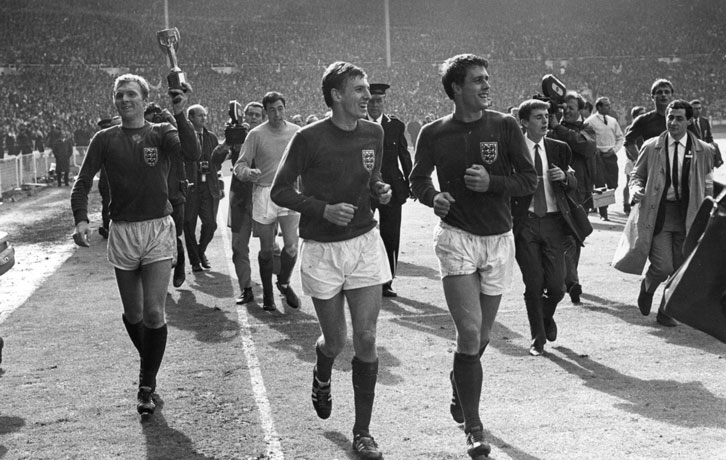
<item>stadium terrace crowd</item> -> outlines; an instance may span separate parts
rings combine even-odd
[[[363,64],[373,80],[388,80],[392,86],[391,111],[406,121],[421,121],[428,114],[442,115],[452,108],[442,96],[435,68],[444,58],[462,50],[486,49],[492,68],[492,107],[503,111],[540,90],[542,75],[553,73],[592,102],[601,95],[610,97],[614,114],[623,126],[629,122],[629,107],[649,104],[649,94],[641,83],[661,77],[673,80],[681,97],[702,99],[707,117],[726,118],[726,102],[722,89],[726,84],[726,32],[711,19],[724,16],[726,6],[714,1],[677,2],[666,10],[653,1],[638,3],[639,10],[657,9],[660,27],[651,28],[643,21],[619,21],[634,5],[621,0],[595,5],[569,0],[561,0],[533,14],[527,1],[495,2],[483,11],[474,0],[460,0],[446,4],[446,18],[440,2],[396,1],[391,4],[391,67],[386,67],[382,9],[363,17],[351,1],[330,12],[324,0],[311,1],[304,10],[282,1],[267,2],[264,6],[248,1],[214,0],[202,14],[193,2],[174,2],[169,21],[181,31],[179,62],[197,88],[190,102],[203,101],[210,109],[210,127],[218,133],[225,123],[227,102],[274,87],[284,89],[291,102],[290,113],[323,115],[326,109],[317,98],[320,71],[326,63],[342,58]],[[46,0],[31,2],[13,0],[0,7],[0,65],[18,69],[0,76],[0,126],[4,135],[16,135],[23,124],[47,134],[54,123],[71,133],[113,113],[106,80],[108,69],[129,70],[148,77],[152,85],[151,100],[163,100],[163,77],[167,71],[164,57],[156,42],[155,32],[161,28],[162,3],[129,2],[129,8],[148,11],[140,20],[128,18],[123,11],[90,0],[57,2],[51,8]],[[451,33],[453,23],[472,31],[464,37]]]

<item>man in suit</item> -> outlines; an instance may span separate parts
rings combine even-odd
[[[219,204],[223,191],[223,186],[218,178],[218,172],[226,156],[225,152],[213,152],[220,145],[216,135],[207,129],[207,109],[196,103],[188,108],[188,117],[198,137],[201,147],[202,155],[199,161],[186,162],[185,166],[188,180],[194,184],[193,190],[188,191],[185,208],[184,227],[184,234],[189,261],[194,272],[199,272],[210,269],[211,265],[205,253],[208,246],[212,240],[217,228],[216,218]],[[201,227],[199,239],[197,241],[196,232],[197,220],[201,220]]]
[[[713,193],[713,147],[698,139],[693,133],[689,134],[687,128],[693,117],[692,105],[683,100],[674,100],[666,108],[666,132],[646,142],[640,152],[632,173],[630,187],[633,201],[641,204],[637,220],[637,238],[631,246],[631,252],[646,252],[651,263],[642,281],[638,302],[639,309],[645,317],[650,313],[653,296],[659,284],[667,279],[684,261],[683,246],[686,235],[704,198]],[[677,324],[659,308],[656,320],[661,325],[672,327]]]
[[[577,181],[573,172],[568,166],[571,159],[571,150],[566,143],[545,137],[548,127],[548,102],[530,98],[519,106],[518,115],[525,134],[525,140],[533,163],[538,174],[538,185],[534,194],[512,198],[513,229],[515,238],[516,259],[520,268],[525,286],[524,296],[530,327],[532,341],[529,352],[533,357],[543,354],[545,341],[555,341],[557,336],[557,327],[553,317],[557,304],[564,296],[565,267],[564,262],[564,240],[569,228],[574,228],[569,212],[565,192],[577,190]]]
[[[709,120],[705,117],[701,117],[702,104],[700,100],[696,99],[690,102],[693,109],[693,123],[687,128],[691,131],[700,139],[708,143],[713,146],[715,151],[714,166],[716,168],[720,167],[723,163],[719,147],[714,141]]]
[[[378,208],[380,224],[380,232],[385,246],[392,275],[395,276],[399,250],[402,207],[410,195],[408,177],[412,168],[412,162],[405,136],[405,124],[394,116],[384,113],[386,92],[391,86],[383,83],[372,83],[370,87],[371,97],[367,105],[367,119],[381,125],[384,131],[384,150],[381,171],[383,181],[391,185],[393,193],[391,201],[383,206],[373,199],[372,204]],[[397,293],[392,289],[392,281],[383,285],[383,297],[396,297]]]

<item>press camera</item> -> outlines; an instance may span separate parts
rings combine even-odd
[[[249,130],[249,125],[241,121],[244,114],[242,105],[236,100],[229,101],[229,108],[228,113],[230,118],[226,125],[225,132],[225,143],[229,145],[239,145],[243,143]]]

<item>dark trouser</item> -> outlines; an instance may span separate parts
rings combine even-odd
[[[57,183],[60,188],[63,179],[64,184],[67,186],[69,185],[69,172],[67,169],[63,171],[56,170]]]
[[[173,208],[172,217],[175,225],[177,248],[177,261],[174,269],[175,273],[183,273],[185,268],[184,248],[181,237],[183,232],[185,205],[183,201],[179,203],[173,204]]]
[[[392,274],[395,278],[400,242],[400,233],[402,209],[401,205],[393,206],[387,206],[378,206],[380,222],[380,234],[386,250],[390,268]]]
[[[599,187],[607,186],[608,189],[617,189],[618,185],[618,170],[617,157],[614,151],[610,151],[608,152],[598,152],[596,156],[597,160],[597,169],[598,173],[595,185]],[[607,205],[599,208],[600,215],[606,217],[607,215]]]
[[[219,202],[218,198],[212,196],[207,188],[197,186],[187,195],[187,205],[185,211],[184,233],[190,265],[199,265],[208,245],[212,240],[217,227],[216,219]],[[201,227],[199,241],[196,240],[196,226],[198,217],[201,221]]]
[[[574,284],[580,284],[578,272],[578,268],[581,250],[581,247],[573,236],[567,235],[564,240],[563,243],[565,251],[565,286],[568,291]]]
[[[99,192],[101,196],[102,210],[101,209],[102,220],[102,224],[103,228],[108,229],[110,222],[109,213],[110,193],[108,181],[106,173],[104,168],[102,168],[100,174],[98,184]]]
[[[249,243],[252,231],[252,216],[251,209],[248,208],[240,212],[241,225],[238,230],[232,229],[232,258],[241,291],[251,287],[251,268],[249,254]],[[233,209],[229,212],[235,212]]]
[[[553,318],[557,304],[564,296],[563,288],[565,275],[564,254],[565,222],[560,214],[541,217],[530,217],[520,224],[515,235],[516,259],[520,268],[525,286],[524,296],[531,332],[531,336],[535,345],[542,346],[546,343],[544,321]]]

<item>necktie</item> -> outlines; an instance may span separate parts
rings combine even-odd
[[[679,144],[677,140],[674,144],[673,155],[673,160],[672,175],[671,180],[674,191],[675,192],[676,200],[679,200],[678,181],[679,178],[678,173],[678,146]]]
[[[699,119],[695,118],[694,117],[694,121],[693,121],[695,132],[698,138],[701,139],[701,133]]]
[[[606,126],[607,124],[607,118],[604,114],[603,116],[603,121]]]
[[[537,188],[534,197],[534,213],[539,217],[543,217],[547,212],[546,198],[544,189],[543,168],[542,161],[539,154],[539,145],[535,143],[535,168],[537,172],[538,178]]]

